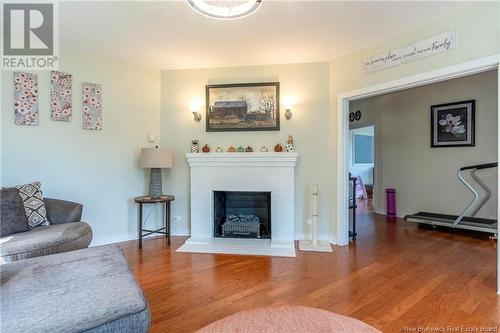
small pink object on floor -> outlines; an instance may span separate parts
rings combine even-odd
[[[380,331],[356,319],[315,308],[300,306],[277,306],[252,309],[239,312],[217,321],[196,332],[201,333],[297,333],[320,332],[327,333],[331,332],[342,333],[381,333]]]
[[[359,175],[355,177],[357,178],[356,186],[356,198],[367,199],[368,199],[368,197],[364,183],[361,176]]]

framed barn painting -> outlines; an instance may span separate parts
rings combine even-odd
[[[458,102],[431,106],[431,148],[444,147],[454,147],[475,146],[475,100],[469,100]]]
[[[210,85],[206,85],[206,132],[212,132],[235,131],[271,131],[280,129],[279,102],[279,82],[270,82],[268,83],[253,83]]]

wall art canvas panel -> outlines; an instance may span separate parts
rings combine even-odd
[[[464,101],[431,106],[431,147],[452,147],[475,146],[475,100]]]
[[[14,101],[15,123],[17,125],[31,125],[33,126],[38,125],[39,120],[38,107],[38,80],[37,75],[23,72],[14,72]]]
[[[279,130],[279,82],[271,82],[269,83],[254,83],[234,84],[212,85],[206,86],[206,104],[207,108],[206,127],[206,132],[235,131],[246,131]]]
[[[102,130],[102,90],[100,84],[88,83],[83,83],[83,119],[84,123],[83,128],[90,130]]]
[[[70,122],[72,119],[72,75],[70,74],[57,71],[51,71],[51,91],[50,95],[51,101],[51,120],[58,121],[63,121]]]

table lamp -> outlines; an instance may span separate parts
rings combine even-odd
[[[141,167],[146,168],[151,168],[150,175],[149,192],[149,196],[154,197],[158,197],[163,195],[162,190],[162,175],[161,168],[172,168],[172,155],[169,149],[155,147],[157,148],[142,148],[141,151],[140,161]]]

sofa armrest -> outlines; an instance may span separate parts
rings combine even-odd
[[[77,222],[81,221],[83,206],[80,204],[68,201],[60,200],[58,199],[44,198],[45,203],[47,212],[47,216],[51,224],[56,224],[72,222]]]

